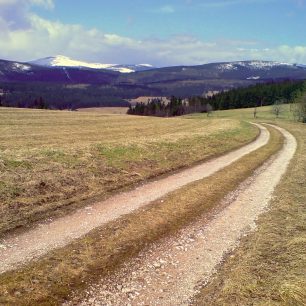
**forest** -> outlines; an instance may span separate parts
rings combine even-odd
[[[303,93],[306,84],[302,81],[285,81],[283,82],[274,82],[263,84],[259,84],[243,88],[238,88],[221,92],[210,97],[194,96],[186,100],[172,96],[169,103],[166,103],[159,99],[153,99],[148,101],[148,103],[138,103],[134,106],[129,106],[128,114],[133,115],[153,116],[166,117],[178,116],[190,113],[201,112],[209,113],[214,110],[220,110],[255,107],[271,105],[275,103],[288,103],[293,101]]]
[[[197,94],[186,96],[181,96],[175,90],[169,104],[157,99],[151,99],[146,103],[139,103],[132,107],[127,100],[133,98],[141,96],[158,96],[162,93],[144,86],[114,85],[67,84],[45,83],[0,83],[0,106],[11,107],[29,108],[50,109],[65,109],[74,110],[79,108],[92,107],[126,107],[130,106],[128,113],[134,115],[167,117],[178,116],[190,113],[199,112],[209,112],[212,110],[218,110],[259,106],[270,105],[274,103],[278,100],[285,102],[289,102],[295,99],[303,91],[304,81],[286,81],[265,83],[223,91],[210,97],[205,97]]]
[[[62,110],[67,109],[72,110],[80,108],[93,107],[128,107],[129,103],[121,96],[134,97],[134,94],[138,95],[142,95],[144,91],[140,88],[131,90],[126,86],[118,86],[114,88],[112,85],[69,84],[43,83],[0,83],[0,106],[10,107],[29,108],[56,109]]]

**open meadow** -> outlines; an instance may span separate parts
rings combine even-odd
[[[80,112],[33,110],[6,108],[0,108],[0,234],[14,228],[30,224],[35,221],[51,216],[64,214],[68,211],[84,204],[84,200],[94,200],[101,199],[115,191],[150,178],[211,158],[234,149],[254,139],[259,131],[250,124],[234,119],[194,118],[190,119],[182,118],[155,118],[105,114],[98,112]]]

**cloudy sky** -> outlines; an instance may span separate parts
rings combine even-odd
[[[0,58],[24,61],[60,54],[81,60],[106,63],[148,63],[158,66],[185,64],[187,65],[223,61],[259,59],[306,64],[306,0],[140,0],[0,0]]]

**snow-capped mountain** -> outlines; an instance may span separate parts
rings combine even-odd
[[[292,67],[292,68],[296,66],[295,64],[286,63],[282,62],[266,61],[240,61],[236,62],[222,63],[218,64],[217,68],[222,71],[231,70],[237,70],[241,68],[246,68],[252,70],[268,70],[275,67],[280,68],[278,67],[288,68]]]
[[[0,60],[0,82],[49,82],[59,84],[93,84],[119,86],[121,89],[130,90],[135,87],[137,94],[150,95],[169,95],[176,94],[176,91],[170,91],[174,83],[180,89],[179,94],[190,95],[200,95],[205,91],[218,89],[221,90],[239,86],[246,86],[257,83],[275,81],[287,79],[294,80],[306,80],[306,69],[305,65],[294,64],[266,61],[246,61],[213,63],[194,66],[176,66],[160,68],[155,68],[148,64],[132,65],[118,65],[112,64],[90,63],[71,59],[64,56],[57,56],[55,57],[49,57],[30,62],[24,62]],[[190,85],[190,89],[182,88],[182,81]],[[195,87],[193,81],[200,85]]]
[[[46,67],[62,67],[60,68],[67,67],[83,68],[98,69],[103,69],[121,72],[122,73],[131,73],[137,71],[142,71],[155,68],[149,64],[127,65],[112,64],[92,63],[72,59],[68,57],[61,55],[54,56],[43,58],[29,62],[31,64]]]
[[[271,61],[264,61],[256,60],[254,61],[244,61],[228,62],[211,64],[218,72],[227,76],[231,75],[235,78],[250,80],[256,80],[272,78],[291,78],[292,76],[296,76],[300,74],[304,75],[305,71],[300,70],[305,68],[305,66],[283,62]]]

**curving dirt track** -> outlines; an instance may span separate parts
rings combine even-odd
[[[261,132],[259,137],[253,142],[239,149],[220,157],[191,168],[169,176],[154,182],[148,183],[134,190],[122,193],[88,207],[79,210],[72,214],[47,223],[42,223],[37,227],[26,232],[15,236],[7,236],[0,240],[0,256],[1,260],[0,273],[16,268],[26,262],[37,258],[56,248],[64,246],[76,239],[83,236],[93,229],[100,226],[121,216],[132,212],[141,207],[146,205],[170,192],[175,190],[187,184],[204,178],[209,176],[232,163],[247,154],[265,145],[269,139],[269,133],[265,127],[258,125]]]
[[[285,145],[281,151],[257,170],[255,174],[240,185],[239,189],[228,196],[223,204],[224,209],[217,212],[208,220],[207,216],[195,224],[184,229],[174,237],[169,237],[155,244],[147,250],[143,251],[138,257],[125,264],[116,274],[109,278],[104,280],[88,289],[87,295],[79,305],[190,305],[193,297],[199,288],[205,285],[217,267],[222,261],[224,255],[234,249],[238,244],[240,238],[256,228],[256,218],[267,209],[275,187],[285,173],[290,161],[296,150],[297,144],[295,138],[288,132],[283,129],[276,127],[285,135]],[[75,304],[71,301],[70,305]]]

